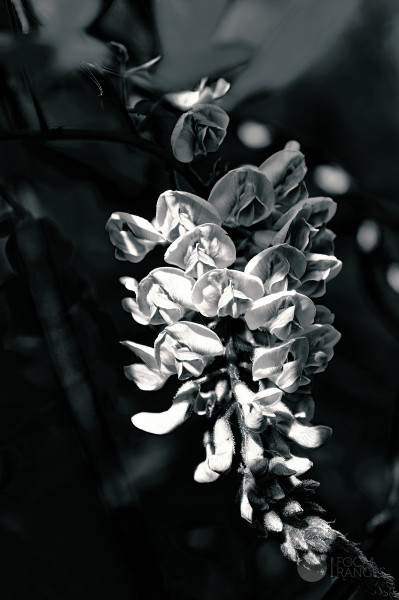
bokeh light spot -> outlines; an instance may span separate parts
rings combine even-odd
[[[359,246],[364,253],[369,253],[375,249],[379,242],[380,236],[380,230],[378,225],[374,220],[368,219],[362,222],[357,232],[356,240]]]
[[[341,167],[337,165],[318,165],[313,172],[313,178],[316,185],[321,189],[329,194],[342,195],[346,193],[350,189],[351,181],[349,174]]]
[[[252,149],[258,149],[268,147],[272,142],[273,137],[270,128],[266,125],[260,122],[247,120],[240,124],[237,129],[237,136],[244,145]]]
[[[399,263],[395,262],[390,264],[386,272],[386,277],[387,281],[390,286],[395,292],[399,294]]]

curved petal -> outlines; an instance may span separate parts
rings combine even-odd
[[[157,231],[150,222],[141,217],[122,212],[114,212],[109,219],[106,225],[106,229],[109,234],[110,240],[116,248],[115,254],[117,259],[122,260],[126,260],[135,263],[140,262],[149,251],[153,249],[155,245],[164,241],[164,237]]]
[[[295,332],[308,327],[313,323],[316,313],[316,309],[313,303],[308,297],[293,291],[285,291],[272,294],[255,301],[252,306],[245,314],[245,319],[248,327],[252,330],[263,328],[280,339],[285,340]]]
[[[143,314],[138,305],[136,300],[132,298],[124,298],[122,301],[122,306],[125,311],[130,313],[133,319],[138,323],[142,325],[149,325],[150,319]]]
[[[320,425],[316,426],[306,423],[302,423],[295,417],[291,414],[285,413],[286,414],[280,413],[276,416],[275,422],[278,429],[280,431],[287,437],[301,446],[307,448],[316,448],[323,444],[331,435],[332,431],[330,427]]]
[[[211,266],[205,270],[209,270],[214,267],[221,268],[226,267],[230,265],[235,261],[236,255],[235,245],[226,232],[219,226],[215,224],[203,224],[188,232],[174,241],[165,253],[164,260],[169,263],[185,269],[187,266],[191,257],[195,250],[202,252],[211,262]]]
[[[274,293],[295,288],[300,284],[300,280],[306,270],[307,262],[303,253],[299,250],[287,244],[278,244],[262,251],[252,258],[245,267],[244,272],[258,277],[262,280],[264,287],[266,293]]]
[[[192,296],[193,303],[198,311],[209,317],[218,315],[223,316],[228,314],[236,318],[247,310],[251,305],[253,300],[260,298],[263,294],[263,287],[261,281],[257,277],[238,271],[230,269],[213,269],[200,277],[193,287]]]
[[[271,213],[274,203],[274,193],[273,186],[264,174],[255,167],[245,166],[230,171],[216,183],[211,192],[208,200],[216,209],[227,226],[234,227],[238,225],[246,226],[250,226],[264,219]]]
[[[309,381],[303,378],[302,374],[309,350],[309,345],[306,337],[301,337],[290,340],[275,347],[269,348],[256,348],[254,354],[254,358],[252,371],[254,380],[268,379],[274,383],[280,388],[288,393],[294,392],[301,385]]]
[[[221,224],[222,219],[214,207],[205,200],[198,196],[187,192],[168,190],[159,196],[156,209],[156,221],[160,230],[167,239],[172,242],[180,236],[194,228],[198,225],[209,223]]]
[[[275,192],[276,200],[276,204],[282,204],[290,206],[301,200],[306,188],[300,186],[307,172],[304,155],[298,150],[285,149],[274,154],[261,164],[259,168],[267,177],[271,182]]]
[[[188,310],[196,310],[191,301],[191,296],[194,280],[186,276],[184,272],[180,269],[169,267],[162,267],[153,270],[139,283],[137,294],[137,302],[142,314],[147,318],[149,323],[154,324],[172,323],[181,319]]]
[[[154,391],[162,388],[169,377],[171,373],[161,374],[158,369],[153,369],[144,364],[137,363],[124,367],[124,372],[126,377],[134,382],[141,389],[145,391]]]
[[[159,413],[142,412],[135,415],[131,419],[134,426],[146,432],[161,435],[169,433],[179,427],[191,414],[191,401],[188,399],[180,401],[174,401],[171,407],[166,411]]]
[[[306,271],[302,278],[298,291],[300,291],[306,295],[313,297],[321,297],[325,292],[327,282],[335,277],[340,271],[342,267],[342,262],[335,257],[321,254],[307,252],[305,255],[307,260]]]
[[[146,364],[153,369],[157,369],[158,367],[155,357],[155,352],[154,348],[133,342],[126,340],[126,341],[119,342],[125,347],[132,351],[136,355]]]
[[[198,104],[180,117],[177,122],[172,133],[171,140],[172,151],[176,159],[184,163],[190,162],[194,159],[205,155],[209,152],[213,152],[217,150],[224,139],[229,121],[229,117],[225,111],[216,105],[210,104]]]
[[[210,469],[218,473],[226,473],[231,467],[234,450],[234,440],[230,425],[227,419],[222,417],[216,420],[214,427],[213,433],[214,453],[208,456],[208,464]]]
[[[224,354],[224,347],[218,336],[207,327],[194,323],[185,321],[181,321],[166,327],[159,335],[154,343],[156,363],[161,370],[169,370],[176,373],[179,362],[185,362],[188,369],[190,364],[194,370],[202,372],[207,362],[213,358]],[[185,378],[191,375],[185,374],[180,378]]]
[[[206,86],[206,77],[201,82],[199,88],[194,91],[186,91],[166,94],[165,99],[174,106],[183,111],[186,111],[192,108],[199,103],[208,103],[225,95],[230,88],[230,84],[225,79],[220,78],[212,84]]]

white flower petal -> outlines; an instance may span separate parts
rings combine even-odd
[[[169,433],[181,425],[190,416],[191,400],[182,400],[180,401],[174,401],[171,407],[166,411],[159,413],[142,412],[135,415],[131,419],[134,426],[146,432],[161,435]]]

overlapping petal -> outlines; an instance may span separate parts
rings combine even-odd
[[[221,224],[222,220],[216,209],[205,200],[198,196],[187,192],[168,190],[159,196],[156,209],[156,223],[159,230],[165,237],[168,241],[172,242],[180,236],[193,229],[198,225],[209,223]]]
[[[189,163],[195,158],[199,158],[205,156],[209,153],[217,151],[224,139],[229,121],[229,117],[225,111],[216,105],[210,104],[198,104],[182,115],[177,122],[171,136],[171,144],[173,153],[176,159],[184,163]]]
[[[197,89],[192,91],[172,92],[165,94],[165,98],[168,102],[182,111],[186,111],[198,104],[208,103],[223,96],[228,92],[230,85],[225,79],[221,78],[211,84],[207,84],[207,78],[203,78],[200,83]]]
[[[159,435],[163,435],[172,431],[181,425],[190,415],[192,411],[192,405],[198,393],[199,387],[196,383],[191,381],[184,383],[178,391],[173,400],[171,407],[166,411],[159,413],[142,412],[137,414],[132,417],[132,422],[134,426],[147,432]]]
[[[284,209],[283,212],[298,202],[307,197],[307,191],[303,180],[307,171],[304,155],[298,150],[293,150],[285,149],[274,154],[261,164],[259,169],[265,174],[272,184],[275,192],[275,204]]]
[[[181,321],[171,325],[167,326],[159,335],[155,341],[154,347],[155,351],[155,359],[160,371],[164,371],[172,373],[176,373],[181,380],[199,376],[207,365],[214,357],[223,355],[225,350],[223,345],[217,334],[205,326],[186,321]]]
[[[278,338],[284,340],[308,327],[313,323],[316,312],[315,304],[309,298],[293,290],[280,292],[268,295],[254,302],[251,308],[249,308],[245,314],[245,320],[248,326],[252,330],[262,328]]]
[[[297,287],[298,291],[311,297],[319,297],[325,294],[326,288],[326,283],[338,275],[342,267],[342,262],[334,256],[329,256],[327,255],[308,252],[305,253],[306,261],[306,270],[301,279],[301,284]]]
[[[183,270],[171,267],[162,267],[153,270],[142,280],[138,286],[137,295],[137,304],[141,314],[145,318],[147,318],[149,324],[157,324],[172,323],[182,319],[188,310],[196,310],[191,301],[191,295],[194,282],[192,278],[186,276]]]
[[[215,224],[204,224],[196,227],[174,241],[170,246],[165,253],[165,261],[187,270],[186,274],[194,278],[198,278],[207,272],[215,268],[223,268],[231,265],[234,261],[236,257],[236,250],[233,242],[224,230],[219,226]]]
[[[256,245],[260,247],[266,248],[272,245],[287,243],[300,250],[331,254],[331,252],[324,252],[318,249],[323,242],[327,247],[331,242],[330,236],[327,232],[325,225],[334,215],[336,211],[336,204],[331,198],[319,197],[317,198],[308,198],[297,203],[279,218],[270,229],[262,230],[254,232],[253,236],[253,240]],[[316,246],[316,239],[318,242]]]
[[[287,244],[278,244],[262,251],[252,258],[245,267],[244,272],[258,277],[262,280],[266,294],[274,293],[297,288],[301,283],[300,281],[305,272],[307,266],[307,262],[303,253],[299,250]]]
[[[303,374],[303,370],[308,356],[309,346],[307,339],[304,337],[299,337],[270,348],[256,348],[254,352],[254,358],[252,372],[254,381],[267,379],[276,385],[285,392],[290,393],[296,391],[300,385],[305,385],[309,380]]]
[[[158,244],[165,241],[163,235],[158,232],[150,222],[141,217],[122,212],[114,212],[109,219],[106,225],[106,230],[108,231],[111,243],[115,246],[115,257],[119,260],[124,260],[136,263],[141,261],[146,255],[151,250]]]
[[[305,371],[306,375],[323,372],[334,354],[334,347],[339,340],[341,335],[331,324],[312,324],[303,334],[309,342],[309,352],[305,366]]]
[[[134,381],[139,388],[146,391],[153,391],[162,388],[167,380],[173,372],[169,369],[163,367],[159,368],[158,363],[155,356],[155,352],[154,348],[128,341],[122,341],[122,345],[126,347],[142,360],[144,364],[137,363],[125,367],[124,370],[126,377]]]
[[[242,226],[250,226],[266,218],[272,211],[274,204],[274,192],[273,187],[269,180],[259,169],[249,166],[245,166],[230,171],[216,183],[211,192],[208,200],[211,205],[213,205],[221,216],[224,224],[229,227]]]
[[[194,285],[192,295],[192,301],[198,311],[207,317],[229,315],[236,318],[245,313],[255,300],[259,298],[263,295],[263,285],[259,278],[242,272],[230,269],[213,269],[201,277]]]

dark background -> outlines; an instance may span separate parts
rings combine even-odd
[[[335,327],[343,334],[327,372],[315,378],[316,422],[334,429],[333,438],[313,455],[313,477],[321,482],[318,498],[336,527],[363,547],[383,569],[399,577],[396,496],[393,492],[382,528],[366,526],[386,505],[389,491],[398,478],[398,420],[399,244],[398,231],[399,135],[399,4],[393,1],[224,1],[100,2],[96,0],[72,1],[2,2],[1,6],[0,63],[0,332],[1,336],[0,507],[0,600],[172,598],[204,600],[321,598],[331,581],[307,584],[281,555],[276,540],[258,540],[240,517],[237,502],[238,476],[235,472],[209,486],[196,484],[191,476],[202,455],[203,420],[196,416],[171,435],[159,438],[132,428],[129,417],[140,410],[165,410],[174,391],[173,382],[157,393],[143,393],[124,378],[122,366],[132,358],[117,342],[128,338],[145,344],[148,334],[119,305],[125,294],[117,279],[124,274],[140,278],[159,263],[161,254],[155,252],[139,265],[116,262],[104,225],[115,209],[152,218],[159,193],[175,186],[172,153],[166,149],[167,161],[142,149],[129,137],[133,126],[121,96],[117,62],[106,43],[113,41],[125,44],[129,54],[128,70],[160,54],[163,60],[144,77],[139,92],[152,101],[166,92],[193,88],[202,76],[224,76],[233,86],[220,105],[230,113],[231,124],[218,156],[232,167],[249,162],[257,165],[292,138],[300,141],[309,167],[307,182],[312,195],[333,195],[339,206],[332,227],[337,234],[336,255],[345,266],[322,300],[336,315]],[[270,136],[263,148],[250,148],[240,140],[239,131],[250,120]],[[337,187],[337,174],[326,181],[320,174],[320,164],[342,169],[345,189]],[[158,126],[167,131],[170,124],[161,111]],[[350,597],[345,587],[336,589],[332,597]],[[374,230],[377,242],[364,252]],[[192,183],[177,173],[182,188]],[[210,171],[215,155],[201,169]],[[366,242],[357,233],[362,224]]]

